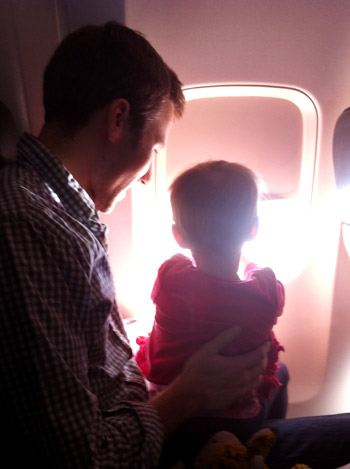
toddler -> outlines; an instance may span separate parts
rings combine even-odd
[[[267,340],[271,343],[266,371],[259,388],[243,402],[237,403],[222,411],[207,411],[200,416],[230,419],[247,419],[254,424],[250,430],[254,432],[261,419],[263,398],[268,399],[274,389],[281,386],[275,374],[278,368],[278,352],[283,349],[275,337],[272,329],[284,307],[284,289],[270,268],[261,268],[251,263],[246,266],[244,279],[240,279],[237,273],[243,244],[254,237],[258,228],[257,205],[259,195],[258,180],[255,174],[245,166],[225,161],[209,161],[197,165],[182,173],[175,179],[170,188],[173,217],[172,233],[180,247],[191,249],[193,260],[179,253],[164,262],[159,269],[151,297],[156,306],[155,320],[149,337],[140,337],[136,340],[140,346],[135,358],[148,382],[151,394],[157,392],[170,383],[180,372],[187,359],[202,345],[225,329],[237,324],[241,331],[233,343],[222,350],[223,355],[238,354],[251,350]]]

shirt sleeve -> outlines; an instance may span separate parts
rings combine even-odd
[[[89,326],[94,319],[87,314],[92,301],[91,272],[86,271],[83,256],[78,261],[75,249],[69,241],[54,234],[54,223],[43,226],[22,219],[1,220],[0,241],[0,298],[1,326],[0,331],[1,401],[4,408],[2,426],[7,429],[5,441],[14,449],[12,460],[23,458],[29,467],[44,468],[65,468],[155,467],[159,458],[163,437],[162,427],[156,410],[147,404],[147,394],[130,351],[106,323],[94,332]],[[92,361],[91,355],[112,352],[117,359],[115,365],[104,366],[96,360]],[[102,337],[108,341],[108,348],[104,353],[96,344]],[[105,306],[97,303],[94,313]],[[109,386],[100,385],[105,381]]]
[[[260,286],[271,302],[274,306],[275,312],[275,323],[277,322],[277,318],[282,314],[285,302],[284,286],[280,281],[276,279],[274,272],[269,268],[259,268],[255,263],[249,263],[245,269],[245,279],[256,279],[260,282]],[[277,388],[281,385],[276,376],[276,372],[279,368],[278,359],[280,351],[284,351],[284,347],[279,343],[273,331],[271,329],[270,336],[270,346],[267,358],[267,363],[265,373],[262,377],[262,381],[259,390],[259,394],[263,397],[270,398],[273,389]]]
[[[253,263],[248,263],[245,269],[245,279],[249,280],[250,279],[257,278],[261,283],[261,287],[265,294],[269,295],[270,300],[275,306],[275,312],[276,318],[282,315],[285,302],[285,292],[283,284],[277,279],[272,269],[268,268],[260,268],[257,264]]]

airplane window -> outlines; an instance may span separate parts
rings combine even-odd
[[[347,108],[340,116],[336,123],[333,140],[333,159],[337,192],[336,202],[340,220],[343,222],[342,231],[344,245],[350,257],[350,173],[350,108]]]
[[[170,205],[166,195],[167,188],[177,174],[193,164],[210,159],[222,159],[238,162],[246,165],[258,173],[266,184],[270,192],[281,194],[283,199],[260,202],[259,211],[260,225],[257,239],[245,245],[243,253],[247,258],[260,264],[272,266],[283,282],[289,282],[301,272],[307,261],[307,243],[308,235],[307,222],[312,193],[317,137],[317,113],[313,102],[304,93],[286,88],[243,86],[214,86],[190,88],[184,92],[187,100],[185,115],[181,120],[175,123],[169,138],[166,154],[161,162],[159,157],[156,172],[156,201],[163,200],[164,213],[161,218],[170,226],[171,222]],[[169,227],[166,241],[156,244],[163,247],[163,257],[180,250],[173,241]]]
[[[166,179],[169,186],[175,175],[196,163],[210,159],[222,159],[247,165],[261,175],[271,191],[285,193],[292,195],[298,191],[301,167],[302,147],[302,116],[297,106],[286,100],[261,97],[236,97],[226,97],[204,98],[187,102],[184,118],[175,123],[169,138],[167,157]]]
[[[340,218],[346,224],[350,225],[350,206],[349,202],[350,198],[350,108],[347,108],[339,117],[336,123],[333,140],[333,159],[336,183],[338,194],[337,200],[339,207]]]

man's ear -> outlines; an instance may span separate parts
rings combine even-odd
[[[178,230],[177,226],[174,223],[172,226],[172,232],[175,239],[177,243],[181,248],[185,249],[189,248],[188,244],[184,241],[181,235]]]
[[[259,225],[259,218],[257,217],[256,216],[252,225],[250,233],[248,238],[247,241],[249,241],[253,240],[256,236],[258,231]]]
[[[121,98],[118,98],[109,103],[107,111],[108,127],[108,138],[111,143],[113,143],[118,139],[119,139],[122,133],[125,129],[129,122],[130,108],[129,102],[125,99]]]

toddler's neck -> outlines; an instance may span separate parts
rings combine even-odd
[[[210,276],[230,280],[240,280],[237,273],[241,255],[241,251],[240,249],[236,251],[193,251],[192,254],[198,269]]]

